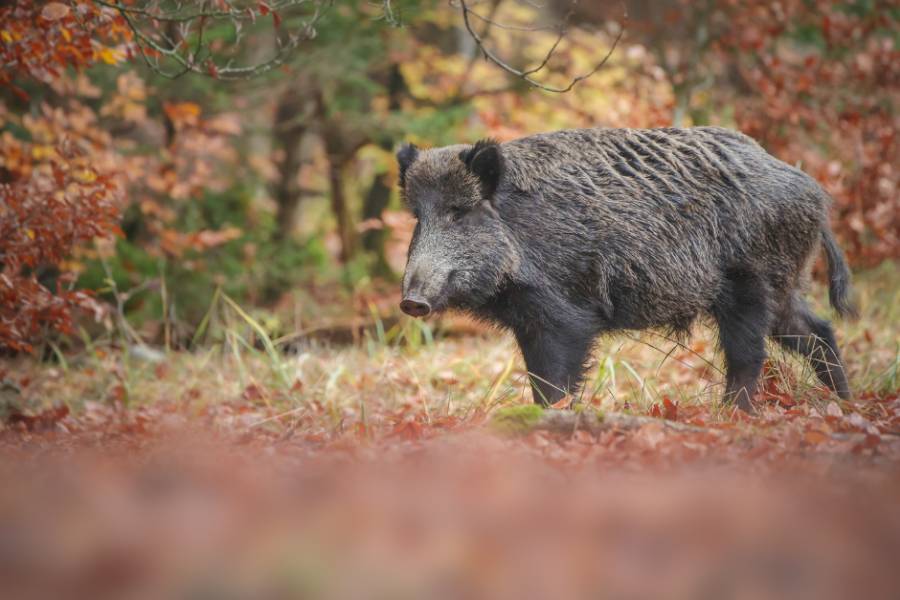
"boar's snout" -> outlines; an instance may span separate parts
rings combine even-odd
[[[407,297],[402,300],[400,304],[400,307],[403,312],[414,317],[423,317],[428,315],[431,311],[431,307],[429,303],[420,298]]]
[[[442,263],[435,263],[427,254],[415,253],[407,268],[404,278],[400,307],[403,312],[414,317],[422,317],[447,307],[449,285],[454,271]]]

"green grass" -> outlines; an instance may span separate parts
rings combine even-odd
[[[223,294],[217,294],[195,337],[195,352],[168,352],[161,363],[147,362],[114,348],[116,338],[89,340],[79,352],[65,356],[64,361],[22,365],[34,375],[25,395],[31,406],[63,401],[75,410],[87,403],[117,400],[132,408],[163,401],[186,402],[196,407],[241,399],[261,403],[288,421],[313,405],[323,407],[332,421],[363,420],[403,410],[422,411],[429,419],[450,416],[460,417],[530,403],[531,394],[522,360],[510,335],[490,330],[474,335],[435,338],[433,323],[403,318],[386,328],[385,316],[370,308],[374,325],[357,344],[333,345],[310,340],[287,354],[263,325],[266,315],[252,314]],[[712,330],[699,325],[688,342],[677,342],[655,332],[631,333],[600,339],[584,387],[575,400],[602,410],[645,412],[668,397],[680,406],[705,405],[724,415],[728,412],[719,405],[723,377]],[[857,322],[834,321],[855,393],[895,393],[900,377],[900,343],[897,336],[900,319],[900,280],[893,264],[856,277],[862,316]],[[800,401],[821,407],[836,398],[823,392],[808,364],[772,346],[768,376],[777,378],[779,387]],[[819,314],[828,314],[824,289],[816,284],[809,296]]]

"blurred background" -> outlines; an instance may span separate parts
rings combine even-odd
[[[517,0],[341,2],[322,0],[223,2],[5,2],[3,10],[2,171],[4,210],[0,215],[0,251],[4,259],[0,343],[20,351],[51,331],[101,333],[91,319],[69,319],[71,306],[88,307],[95,318],[103,308],[75,291],[92,290],[105,307],[114,306],[146,343],[187,348],[218,289],[256,314],[274,337],[355,315],[391,315],[412,223],[398,200],[394,151],[403,140],[427,146],[469,142],[485,136],[507,139],[558,128],[719,125],[747,132],[780,158],[809,172],[834,196],[833,226],[854,267],[872,267],[900,253],[898,197],[898,6],[888,1],[839,2],[794,0],[748,4],[729,0],[531,3]]]

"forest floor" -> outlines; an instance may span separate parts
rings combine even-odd
[[[819,386],[807,365],[771,347],[757,413],[751,416],[719,403],[722,377],[712,332],[702,327],[684,344],[651,332],[602,340],[576,411],[539,411],[531,407],[522,362],[509,336],[465,326],[466,335],[436,335],[416,321],[379,321],[356,344],[297,343],[285,354],[263,336],[228,330],[202,351],[164,353],[99,343],[45,364],[21,360],[0,364],[0,479],[0,591],[58,597],[76,590],[92,597],[461,597],[696,597],[897,598],[900,586],[900,380],[900,277],[894,264],[856,277],[862,318],[835,324],[854,388],[854,399],[844,403]],[[817,286],[810,296],[821,301],[825,292]]]

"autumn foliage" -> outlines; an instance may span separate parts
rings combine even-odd
[[[78,307],[98,316],[104,305],[95,294],[102,289],[110,301],[110,277],[122,289],[154,290],[167,277],[176,294],[150,302],[138,292],[121,309],[156,321],[180,305],[182,341],[190,338],[217,285],[245,303],[275,302],[312,278],[302,268],[336,267],[347,280],[397,275],[412,227],[393,192],[396,173],[391,150],[402,141],[439,145],[492,136],[505,140],[542,130],[572,127],[638,127],[714,125],[738,128],[761,142],[770,152],[816,177],[835,199],[831,224],[854,267],[869,267],[900,256],[898,97],[900,58],[895,40],[899,16],[891,2],[789,1],[763,4],[726,0],[674,1],[661,11],[655,2],[629,0],[627,22],[617,3],[523,2],[377,2],[326,10],[328,1],[168,3],[16,0],[0,7],[0,346],[23,352],[46,332],[72,332]],[[514,70],[484,58],[463,25],[461,8],[486,49]],[[518,69],[551,90],[579,80],[566,94],[534,90],[513,74]],[[596,73],[581,79],[610,50],[610,57]]]
[[[73,288],[74,278],[66,263],[76,249],[97,237],[108,236],[118,231],[120,189],[113,164],[107,155],[111,137],[98,126],[97,117],[90,108],[77,102],[64,100],[53,105],[45,102],[29,113],[17,114],[0,108],[0,121],[5,125],[0,142],[0,252],[3,267],[0,273],[0,346],[27,351],[31,342],[46,328],[62,332],[73,330],[73,308],[101,309],[88,292]],[[8,87],[21,103],[30,99],[26,87],[38,83],[50,86],[64,95],[66,69],[80,70],[98,62],[115,63],[115,44],[126,42],[129,34],[119,19],[90,2],[46,3],[20,1],[0,10],[0,64],[0,84]],[[22,133],[14,136],[10,128]]]
[[[752,90],[735,101],[735,116],[739,127],[781,158],[798,165],[818,179],[836,199],[831,221],[855,266],[871,266],[900,255],[900,168],[900,146],[898,102],[900,95],[900,52],[895,41],[898,22],[897,8],[889,2],[876,2],[870,9],[831,1],[812,4],[798,0],[770,4],[742,3],[731,18],[736,28],[730,32],[730,53],[747,89]],[[812,42],[808,48],[788,40],[806,37]]]

